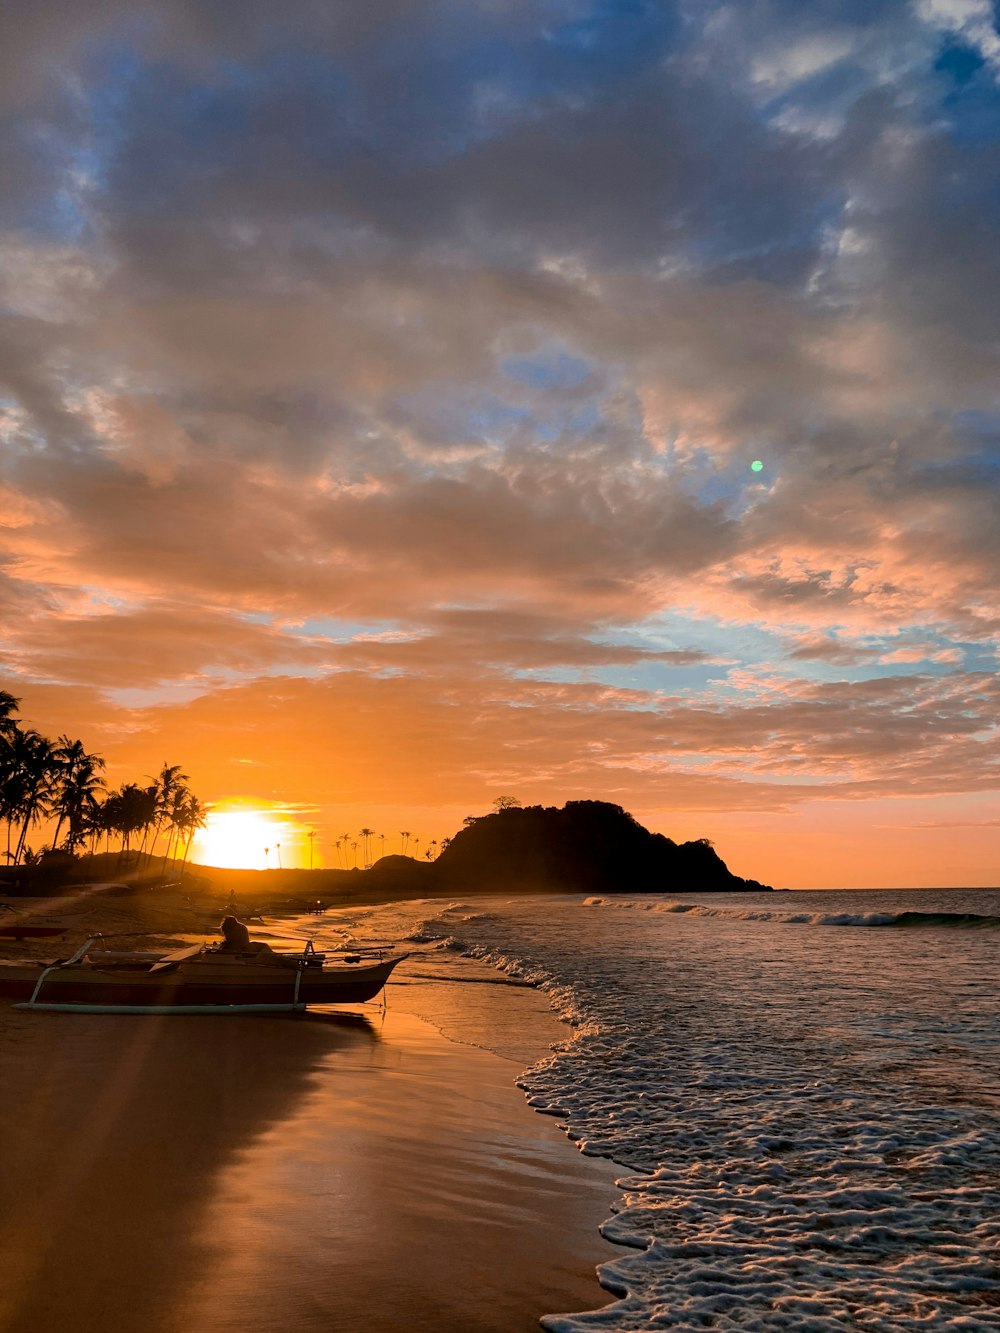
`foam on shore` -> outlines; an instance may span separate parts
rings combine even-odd
[[[991,1328],[1000,1295],[1000,1165],[996,963],[990,931],[940,929],[928,920],[920,930],[836,932],[792,929],[778,913],[719,903],[702,912],[674,912],[671,900],[648,898],[577,909],[564,899],[513,902],[466,916],[442,911],[416,927],[448,956],[466,954],[543,989],[573,1028],[575,1038],[520,1080],[534,1108],[558,1118],[583,1153],[608,1157],[632,1169],[619,1181],[624,1193],[602,1231],[625,1249],[601,1270],[601,1284],[621,1298],[596,1311],[549,1315],[542,1323],[551,1333],[624,1332],[655,1328],[827,1332],[863,1327],[881,1333],[912,1327],[951,1333]],[[917,909],[925,919],[958,915],[948,901]],[[985,916],[997,915],[993,895],[984,897]]]

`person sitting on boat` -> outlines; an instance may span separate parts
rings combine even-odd
[[[252,947],[248,926],[233,915],[226,915],[222,921],[220,926],[223,936],[223,941],[218,947],[219,951],[232,952],[252,952]]]
[[[227,915],[220,924],[224,939],[217,947],[217,952],[222,952],[262,956],[260,960],[278,965],[296,967],[298,961],[276,953],[267,943],[259,941],[251,941],[248,926],[233,915]]]

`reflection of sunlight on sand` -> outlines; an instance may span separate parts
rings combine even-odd
[[[368,1333],[402,1329],[531,1329],[545,1310],[603,1304],[593,1267],[610,1253],[596,1232],[613,1194],[614,1168],[574,1154],[552,1122],[531,1112],[512,1082],[514,1067],[490,1054],[443,1040],[425,1021],[388,1009],[378,1044],[334,1053],[324,1061],[306,1095],[289,1117],[245,1146],[219,1176],[216,1193],[200,1216],[196,1240],[213,1254],[202,1281],[179,1316],[178,1326],[221,1333],[289,1327],[314,1333],[363,1328]]]
[[[131,1099],[148,1060],[156,1029],[154,1023],[143,1023],[122,1034],[115,1058],[105,1069],[107,1077],[93,1089],[86,1115],[86,1133],[74,1135],[72,1148],[64,1144],[59,1154],[59,1170],[40,1173],[34,1187],[30,1211],[44,1221],[34,1244],[3,1246],[6,1286],[9,1292],[32,1283],[48,1258],[49,1235],[63,1230],[71,1222],[70,1211],[77,1208],[86,1183],[116,1146],[117,1128]],[[64,1091],[53,1085],[53,1095],[58,1096]],[[48,1070],[48,1078],[57,1072]]]
[[[370,1047],[372,1028],[279,1020],[32,1015],[0,1010],[0,1035],[4,1048],[4,1079],[0,1089],[0,1195],[4,1203],[0,1235],[5,1277],[0,1293],[0,1328],[36,1333],[73,1328],[75,1333],[179,1332],[171,1311],[204,1262],[202,1247],[192,1239],[199,1215],[212,1197],[216,1175],[238,1151],[287,1115],[317,1066],[333,1049]]]
[[[108,883],[92,883],[74,887],[72,893],[61,896],[38,897],[18,896],[12,899],[4,899],[2,904],[7,910],[3,912],[2,922],[9,925],[15,918],[35,920],[44,920],[48,923],[64,922],[68,925],[78,923],[83,913],[81,909],[91,906],[87,900],[104,895],[121,886]]]

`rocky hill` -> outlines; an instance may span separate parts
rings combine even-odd
[[[469,820],[434,864],[435,878],[443,885],[497,891],[528,889],[599,893],[742,891],[762,891],[771,887],[732,874],[706,838],[678,844],[664,835],[649,832],[621,807],[604,801],[568,801],[564,807],[512,807]]]

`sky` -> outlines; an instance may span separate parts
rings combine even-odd
[[[287,857],[301,861],[309,828],[317,864],[336,864],[333,839],[372,826],[396,852],[403,828],[430,845],[505,794],[529,803],[608,799],[674,839],[710,836],[733,871],[783,886],[992,885],[999,883],[1000,223],[1000,35],[988,0],[663,0],[287,0],[9,1],[0,24],[0,685],[20,698],[22,720],[105,754],[112,784],[180,763],[203,801],[271,809],[288,822]]]

